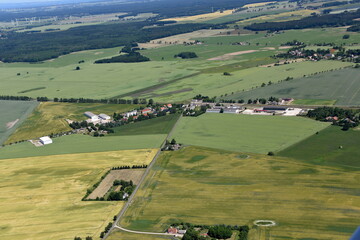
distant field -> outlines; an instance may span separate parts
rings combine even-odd
[[[228,99],[242,99],[267,98],[271,96],[278,97],[289,97],[299,99],[293,103],[298,104],[330,105],[335,103],[337,105],[360,105],[360,70],[353,68],[351,69],[346,69],[337,71],[333,71],[304,78],[300,78],[282,82],[282,83],[272,85],[245,92],[242,92],[227,96]],[[309,99],[307,100],[301,100],[303,99]]]
[[[90,111],[96,114],[104,113],[112,116],[115,111],[119,113],[134,109],[139,105],[116,104],[80,103],[82,104],[66,103],[42,102],[35,110],[24,122],[6,142],[7,143],[11,143],[23,140],[33,139],[51,134],[52,133],[57,133],[71,130],[71,129],[65,119],[76,120],[78,121],[87,119],[83,112]]]
[[[171,114],[165,116],[143,121],[138,122],[121,126],[119,127],[113,128],[115,132],[114,134],[110,134],[109,136],[120,136],[131,135],[164,134],[168,134],[171,130],[178,119],[179,118],[179,114]]]
[[[295,158],[304,162],[324,166],[332,166],[345,168],[346,170],[360,171],[360,150],[359,146],[360,138],[360,131],[357,130],[341,131],[341,127],[331,126],[319,132],[319,134],[315,135],[279,152],[280,156]]]
[[[234,151],[243,152],[266,153],[270,151],[276,152],[290,146],[295,143],[314,134],[329,125],[329,123],[324,123],[301,117],[267,116],[257,116],[247,115],[207,113],[198,117],[183,117],[176,128],[174,134],[174,138],[180,143],[188,145],[194,145]]]
[[[223,72],[205,73],[190,78],[186,78],[153,91],[148,91],[139,97],[153,98],[157,101],[161,101],[165,102],[170,101],[180,101],[184,99],[190,99],[199,94],[206,95],[211,97],[216,96],[223,96],[230,95],[233,93],[240,92],[239,95],[243,94],[242,91],[245,91],[258,88],[260,92],[265,90],[269,87],[261,88],[262,83],[266,84],[270,81],[276,83],[289,77],[298,78],[303,77],[304,74],[312,74],[318,72],[341,68],[351,65],[351,63],[336,61],[320,61],[318,62],[302,62],[289,64],[276,67],[254,67],[231,72],[231,76],[224,76]],[[242,62],[238,61],[237,67],[242,67]],[[282,86],[277,84],[270,87]],[[256,98],[254,94],[249,98]],[[328,99],[328,97],[321,97],[321,99]],[[307,98],[305,95],[300,98]],[[332,85],[328,87],[333,87]]]
[[[222,12],[218,11],[211,13],[202,14],[191,16],[178,17],[165,19],[162,21],[168,21],[185,22],[191,22],[193,21],[198,22],[202,22],[204,21],[213,19],[228,15],[232,14],[233,10],[226,10]]]
[[[292,104],[305,105],[334,105],[336,102],[336,100],[332,100],[320,99],[317,100],[313,99],[297,99],[293,101]]]
[[[34,239],[41,240],[57,239],[70,240],[77,236],[83,237],[90,236],[97,239],[105,227],[120,210],[124,202],[85,202],[81,201],[87,189],[97,182],[104,173],[112,167],[121,165],[148,164],[152,159],[157,150],[136,150],[94,153],[74,154],[0,160],[0,173],[1,195],[0,202],[1,206],[0,233],[2,239],[23,240],[30,240]]]
[[[225,224],[240,225],[249,224],[251,228],[253,220],[262,219],[269,219],[277,222],[277,226],[271,229],[271,239],[306,239],[319,240],[328,239],[347,240],[358,226],[359,206],[358,172],[345,172],[335,168],[312,165],[299,162],[291,159],[252,154],[247,157],[243,154],[200,148],[188,147],[179,151],[163,153],[137,193],[133,203],[127,211],[120,225],[132,230],[149,231],[164,231],[172,223],[180,221],[189,222],[196,224]],[[251,239],[258,239],[253,228],[250,232]]]
[[[53,139],[53,144],[47,145],[40,147],[36,147],[29,142],[26,142],[0,148],[0,159],[33,157],[36,156],[44,156],[64,154],[100,152],[126,150],[152,148],[159,148],[165,139],[166,135],[156,134],[158,135],[138,135],[130,136],[104,137],[92,137],[87,135],[83,135],[73,134],[75,135],[64,136]]]
[[[15,131],[17,127],[21,125],[22,123],[38,104],[37,102],[10,101],[0,101],[0,110],[2,113],[2,115],[0,119],[0,145],[7,140],[8,137]]]

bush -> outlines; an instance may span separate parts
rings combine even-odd
[[[224,225],[219,225],[211,227],[210,226],[208,233],[209,236],[212,237],[219,239],[226,239],[231,237],[232,236],[232,232],[231,228]]]
[[[199,57],[195,54],[197,53],[191,52],[182,52],[174,56],[175,58],[178,57],[182,58],[183,59],[195,58]]]
[[[270,156],[274,156],[276,154],[274,152],[270,151],[270,153],[269,151],[267,155]]]

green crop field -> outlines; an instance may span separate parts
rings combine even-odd
[[[137,150],[76,154],[0,160],[0,173],[1,195],[0,202],[1,206],[0,233],[2,239],[23,240],[46,240],[53,239],[72,240],[76,235],[85,239],[86,236],[92,236],[94,240],[99,238],[100,233],[105,227],[120,210],[124,202],[85,202],[81,201],[87,189],[97,182],[104,173],[112,167],[123,165],[149,164],[157,150]]]
[[[108,240],[117,240],[121,239],[128,240],[140,240],[138,239],[145,240],[159,240],[168,239],[172,239],[172,238],[164,236],[148,235],[143,235],[131,233],[120,231],[115,231],[117,232],[114,232],[109,236]]]
[[[34,109],[37,105],[37,102],[10,101],[0,101],[0,110],[3,114],[0,119],[0,145],[7,140],[7,139],[26,118]]]
[[[63,132],[71,130],[71,129],[65,119],[80,121],[88,119],[83,112],[90,111],[96,114],[104,113],[112,116],[114,112],[120,113],[139,107],[139,105],[117,104],[80,103],[82,104],[67,103],[42,102],[35,110],[14,133],[9,138],[6,143],[11,143],[23,140],[33,139],[48,135],[55,133]]]
[[[183,117],[178,124],[174,133],[174,138],[180,143],[188,145],[194,145],[241,152],[245,152],[266,153],[270,151],[274,152],[283,149],[312,135],[329,125],[329,123],[324,123],[301,117],[267,116],[240,115],[232,114],[223,114],[207,113],[198,117]]]
[[[248,224],[252,227],[252,221],[259,219],[267,219],[277,221],[277,226],[271,228],[272,239],[306,239],[319,240],[328,239],[347,240],[358,225],[360,199],[358,186],[359,176],[357,172],[349,172],[343,171],[339,168],[307,164],[292,159],[252,154],[247,155],[225,151],[192,147],[187,147],[179,151],[163,153],[139,190],[133,202],[121,222],[121,226],[132,230],[147,231],[165,231],[169,224],[180,221],[189,222],[196,224],[222,224],[241,225]],[[249,239],[256,239],[256,229],[252,228]]]
[[[227,96],[228,99],[242,99],[267,98],[271,96],[278,97],[289,97],[297,99],[310,99],[315,100],[315,102],[307,101],[309,102],[299,100],[293,103],[300,104],[305,104],[307,103],[316,105],[318,103],[322,104],[322,101],[316,103],[316,100],[321,100],[328,99],[324,104],[328,105],[335,102],[336,105],[360,105],[360,70],[356,68],[348,69],[323,73],[308,77],[295,79],[289,81],[285,81],[278,84],[275,84],[250,91],[237,93]]]
[[[273,84],[282,81],[288,77],[299,78],[306,74],[307,75],[319,72],[346,67],[351,65],[351,63],[336,61],[329,61],[309,62],[307,61],[283,65],[275,67],[254,67],[237,71],[233,71],[230,76],[224,76],[223,72],[211,73],[206,73],[194,76],[190,78],[186,78],[158,89],[151,91],[145,91],[144,94],[136,95],[139,97],[152,98],[159,102],[176,101],[180,101],[186,99],[190,99],[199,94],[210,96],[222,96],[231,95],[234,93],[242,94],[243,91],[251,90],[257,88],[263,90],[260,87],[262,83],[267,84],[270,80]],[[242,63],[238,61],[238,66],[241,67]]]
[[[294,158],[309,163],[320,165],[342,167],[346,169],[356,171],[360,170],[360,150],[359,146],[360,138],[360,131],[351,129],[347,131],[342,131],[340,127],[335,126],[331,126],[314,135],[278,153],[279,155]]]
[[[118,136],[131,135],[164,134],[168,134],[171,130],[178,119],[179,118],[179,114],[171,114],[165,116],[159,117],[152,119],[138,122],[121,126],[119,127],[113,128],[115,132],[114,134],[110,134],[109,136]]]
[[[73,134],[75,135],[71,135],[54,138],[52,144],[39,147],[36,147],[29,142],[25,142],[0,148],[0,159],[16,158],[20,158],[38,156],[43,156],[78,153],[99,152],[125,150],[151,148],[159,148],[167,136],[165,134],[147,135],[120,136],[112,137],[93,137],[86,135]]]

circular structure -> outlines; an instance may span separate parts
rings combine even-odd
[[[236,156],[237,158],[242,159],[247,159],[251,157],[248,155],[243,154],[241,155]]]
[[[254,225],[261,227],[271,227],[276,226],[276,222],[272,220],[256,220],[255,222],[254,220]]]

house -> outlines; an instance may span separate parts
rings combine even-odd
[[[146,108],[142,110],[141,109],[141,113],[144,114],[142,115],[151,113],[154,111],[150,108]]]
[[[167,104],[168,109],[169,108],[172,108],[172,104]]]
[[[137,110],[133,110],[133,111],[128,112],[124,114],[128,119],[130,116],[134,116],[137,115]]]
[[[111,118],[111,117],[105,114],[101,113],[100,115],[99,113],[99,117],[103,120],[110,120]]]
[[[40,141],[43,145],[47,145],[53,143],[52,139],[50,137],[46,136],[40,138]]]
[[[92,121],[98,121],[99,119],[98,115],[93,114],[95,113],[89,112],[85,112],[84,115],[90,119]]]
[[[178,230],[178,234],[185,234],[187,230]]]
[[[177,234],[178,233],[178,229],[173,227],[169,227],[171,228],[168,228],[167,232],[170,234]]]
[[[124,193],[123,198],[124,199],[128,198],[129,196],[129,194],[128,193]]]

